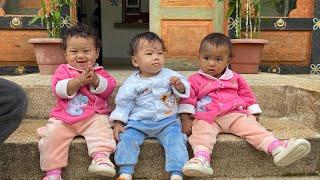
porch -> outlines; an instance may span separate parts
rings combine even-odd
[[[312,149],[309,155],[289,166],[285,167],[278,167],[274,166],[271,157],[254,149],[242,139],[234,136],[225,134],[219,135],[212,157],[212,166],[214,170],[214,176],[203,179],[231,179],[235,178],[246,179],[258,178],[265,179],[319,179],[320,161],[320,87],[320,75],[284,75],[264,73],[250,74],[243,75],[252,87],[255,93],[263,111],[260,121],[267,129],[275,133],[277,137],[281,139],[292,138],[306,138],[312,143]],[[5,143],[1,148],[0,155],[0,165],[1,179],[40,179],[42,175],[39,166],[39,154],[37,144],[38,138],[36,134],[36,129],[46,124],[49,112],[54,104],[54,98],[50,90],[51,75],[41,75],[37,74],[32,74],[17,76],[0,76],[0,78],[4,78],[17,83],[25,89],[29,100],[29,105],[25,119],[18,129]],[[139,162],[136,168],[135,179],[168,179],[168,175],[164,172],[164,151],[156,141],[152,140],[147,140],[142,147]],[[87,149],[83,138],[76,138],[71,145],[69,155],[69,164],[63,175],[64,179],[105,179],[105,178],[89,174],[87,170],[90,163],[90,159],[87,154]],[[113,69],[107,69],[117,80],[118,88],[133,70]],[[183,75],[188,76],[194,71],[180,71]],[[111,98],[111,105],[114,106],[114,99],[117,89]],[[187,178],[190,179],[200,179],[198,178]],[[189,148],[190,157],[191,152]]]

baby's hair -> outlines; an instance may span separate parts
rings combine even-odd
[[[225,35],[221,33],[209,33],[201,42],[201,44],[199,49],[199,53],[201,53],[201,52],[206,45],[209,44],[215,46],[225,46],[229,49],[230,55],[231,58],[233,56],[232,49],[232,44],[229,38]]]
[[[128,53],[130,56],[134,56],[136,54],[140,44],[141,39],[142,40],[147,40],[149,42],[153,43],[157,41],[160,42],[163,48],[164,51],[165,49],[164,44],[162,39],[156,34],[152,32],[146,32],[138,34],[130,41],[129,45],[129,49]]]
[[[67,47],[67,42],[69,38],[74,37],[92,38],[93,39],[95,43],[95,47],[97,48],[101,48],[101,41],[100,39],[92,28],[86,25],[79,23],[78,24],[69,28],[64,31],[63,31],[62,35],[63,43],[63,49],[65,50]]]

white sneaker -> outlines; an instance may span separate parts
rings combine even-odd
[[[199,156],[191,159],[184,165],[182,170],[184,175],[189,176],[205,177],[206,176],[213,175],[213,171],[211,167],[210,166],[210,162],[203,157]]]
[[[93,159],[91,164],[88,169],[89,171],[89,172],[104,176],[113,177],[114,177],[116,173],[115,168],[115,167],[111,161],[107,158],[106,157],[102,157],[95,160]]]
[[[175,174],[173,175],[171,175],[170,180],[183,180],[183,177],[179,175]]]
[[[305,156],[309,153],[311,149],[311,145],[310,144],[307,140],[303,139],[291,139],[289,140],[284,142],[284,144],[272,150],[272,156],[274,157],[274,161],[275,165],[280,166],[286,166]]]

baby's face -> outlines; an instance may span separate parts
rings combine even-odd
[[[69,65],[75,68],[82,70],[86,69],[89,65],[94,65],[99,55],[99,49],[96,48],[94,40],[92,38],[78,37],[70,37],[67,42],[67,46],[65,54],[65,56]]]
[[[132,58],[132,64],[140,69],[141,76],[144,77],[150,77],[154,76],[158,74],[162,68],[164,64],[164,54],[162,45],[159,41],[152,42],[146,41],[148,40],[141,39],[139,42],[139,46],[136,53]]]
[[[223,75],[225,68],[229,65],[230,61],[230,51],[227,46],[221,45],[222,46],[217,46],[209,44],[206,44],[201,50],[199,56],[200,66],[203,72],[217,78],[219,78]]]

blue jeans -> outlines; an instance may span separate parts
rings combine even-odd
[[[165,170],[172,174],[181,174],[183,165],[185,164],[188,159],[188,154],[186,146],[187,137],[181,130],[181,124],[177,117],[171,117],[159,121],[145,120],[137,121],[133,120],[129,120],[124,133],[119,134],[120,141],[117,145],[117,147],[114,158],[116,163],[120,168],[120,174],[122,173],[133,174],[135,166],[137,162],[140,151],[140,147],[143,143],[146,138],[156,138],[160,144],[164,147],[166,160]]]

